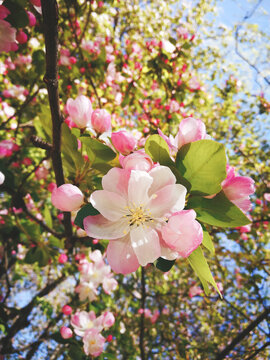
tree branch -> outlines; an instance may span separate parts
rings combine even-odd
[[[139,344],[140,348],[141,360],[145,360],[144,341],[144,329],[145,331],[144,324],[145,317],[144,310],[141,315],[140,324],[140,340]],[[145,271],[143,267],[141,267],[141,296],[142,294],[141,301],[141,309],[145,310],[145,300],[146,296],[145,291]]]
[[[55,173],[56,183],[58,187],[65,183],[61,155],[61,127],[63,120],[60,109],[58,85],[58,69],[57,65],[58,55],[58,8],[56,0],[41,0],[45,41],[46,53],[46,72],[44,78],[47,88],[50,106],[53,129],[52,130],[53,135],[52,144],[52,149],[51,153],[54,172]],[[72,234],[71,216],[69,212],[64,212],[64,218],[63,222],[65,229],[65,234],[67,238],[66,245],[67,248],[71,248],[72,244],[71,240]]]
[[[225,359],[225,358],[230,352],[230,351],[234,349],[236,345],[240,343],[252,330],[256,328],[258,324],[268,317],[268,316],[270,312],[270,306],[269,308],[265,308],[267,309],[253,321],[241,332],[231,341],[231,343],[218,354],[217,355],[215,360],[220,360]]]

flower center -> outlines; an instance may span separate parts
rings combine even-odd
[[[129,226],[134,226],[132,225],[139,226],[145,223],[146,222],[153,221],[150,211],[148,211],[142,206],[140,206],[135,208],[129,207],[128,208],[129,214],[125,215],[125,217],[127,217],[129,222]]]

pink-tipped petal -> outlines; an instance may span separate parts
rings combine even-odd
[[[168,223],[162,227],[161,231],[163,239],[168,246],[173,250],[178,252],[182,257],[188,257],[202,242],[203,237],[203,233],[201,225],[195,220],[196,214],[194,210],[182,210],[172,215],[169,219]]]
[[[112,192],[114,192],[126,198],[127,197],[128,189],[128,183],[130,175],[130,172],[126,170],[118,168],[113,168],[109,170],[109,171],[102,179],[102,183],[103,189]]]
[[[185,144],[193,142],[199,140],[204,139],[206,135],[206,129],[204,123],[200,120],[190,117],[182,120],[179,126],[178,139],[178,148],[179,148]]]
[[[149,175],[153,178],[153,182],[149,191],[149,196],[150,196],[165,186],[174,184],[176,183],[176,179],[174,175],[170,169],[168,167],[164,166],[157,166],[152,169],[149,173]]]
[[[185,198],[187,190],[183,185],[179,184],[169,185],[164,187],[153,195],[153,199],[146,206],[151,209],[151,215],[157,218],[163,217],[166,214],[173,212],[178,211],[183,209],[185,205]]]
[[[113,271],[117,273],[126,274],[136,271],[140,265],[131,245],[129,234],[126,237],[119,239],[114,240],[109,242],[107,249],[107,258],[110,265]]]

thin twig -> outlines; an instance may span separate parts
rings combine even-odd
[[[145,300],[146,296],[145,291],[145,271],[143,267],[141,267],[141,308],[143,311],[141,315],[140,324],[140,343],[139,341],[140,350],[141,360],[145,360],[144,340],[144,336],[145,324],[144,325],[145,317],[144,311],[145,307]]]

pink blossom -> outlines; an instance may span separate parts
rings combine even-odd
[[[0,6],[0,20],[2,20],[7,17],[10,13],[10,12],[5,6],[1,5]]]
[[[107,329],[114,325],[115,321],[115,318],[112,312],[106,311],[107,312],[103,313],[102,318],[102,324],[105,329]]]
[[[36,177],[38,180],[45,179],[48,177],[49,173],[48,169],[44,168],[46,167],[40,166],[35,172]]]
[[[133,170],[129,171],[124,169],[113,168],[103,177],[102,182],[103,190],[99,190],[92,193],[90,200],[91,204],[100,212],[100,215],[93,216],[89,216],[84,219],[84,226],[85,230],[89,236],[97,238],[110,240],[107,250],[107,258],[111,267],[115,272],[125,274],[135,271],[140,265],[144,266],[155,261],[159,256],[164,256],[169,259],[174,259],[178,256],[165,245],[166,249],[161,242],[158,230],[166,223],[166,215],[183,209],[185,204],[186,188],[180,184],[176,184],[176,178],[169,168],[164,166],[156,166],[148,172],[137,170]]]
[[[83,203],[84,201],[84,197],[82,193],[79,188],[71,184],[64,184],[54,190],[53,191],[51,196],[52,204],[58,209],[62,211],[74,211],[79,209]]]
[[[48,186],[48,191],[53,192],[53,190],[57,188],[57,185],[54,183],[50,183]]]
[[[19,146],[15,144],[12,140],[4,140],[0,142],[0,158],[2,158],[6,157],[11,156],[14,151],[18,151],[19,150]]]
[[[270,193],[264,193],[264,199],[269,202],[270,202]]]
[[[127,170],[135,170],[150,171],[154,165],[152,160],[150,156],[146,154],[144,150],[139,150],[127,156],[125,156],[119,155],[119,161],[122,167]]]
[[[253,194],[255,190],[254,180],[249,177],[240,176],[235,173],[235,169],[231,166],[227,166],[227,175],[226,179],[222,183],[222,188],[227,198],[243,211],[246,212],[250,210],[252,205],[250,201],[249,196]]]
[[[99,332],[102,331],[103,327],[103,316],[101,315],[100,317],[96,318],[94,311],[90,311],[88,314],[86,311],[81,311],[77,310],[75,314],[71,316],[71,324],[74,328],[74,332],[79,336],[84,336],[85,332],[90,329],[94,328],[98,330]]]
[[[87,355],[90,355],[96,357],[100,355],[102,353],[106,339],[101,335],[97,329],[89,329],[91,330],[87,330],[83,338],[84,350]]]
[[[61,326],[60,333],[62,337],[62,338],[67,339],[71,338],[73,335],[73,333],[71,329],[65,326],[63,326],[62,328]]]
[[[146,318],[150,318],[152,315],[151,310],[147,308],[145,308],[144,311],[144,315]]]
[[[68,315],[72,314],[72,308],[68,305],[64,305],[62,308],[62,310],[63,314]]]
[[[27,10],[27,14],[29,22],[29,26],[32,27],[36,25],[36,18],[34,14],[32,12],[28,11]]]
[[[160,314],[159,310],[157,309],[156,308],[153,314],[150,319],[151,323],[154,324],[157,320]]]
[[[111,130],[111,115],[104,109],[97,109],[92,113],[91,120],[92,126],[95,131],[100,134]]]
[[[68,258],[66,254],[63,253],[59,255],[58,260],[59,263],[62,264],[66,263],[68,260]]]
[[[190,80],[188,81],[188,85],[191,90],[198,90],[202,87],[201,86],[196,76],[192,76]]]
[[[137,143],[136,139],[134,138],[132,134],[127,132],[127,131],[122,130],[117,132],[113,132],[111,136],[112,143],[116,150],[120,152],[121,154],[126,155],[130,154],[135,148]]]
[[[106,294],[110,294],[115,290],[116,290],[118,283],[114,278],[106,277],[105,277],[102,283],[103,287],[104,290]]]
[[[90,126],[91,122],[91,116],[93,111],[92,108],[91,102],[87,97],[83,95],[80,95],[74,100],[70,98],[67,101],[66,108],[72,121],[80,128],[85,128],[86,126]]]
[[[26,33],[21,30],[20,30],[17,32],[16,39],[18,42],[18,43],[23,44],[27,42],[27,38],[28,40]]]
[[[183,211],[176,212],[170,217],[167,224],[163,226],[161,230],[162,236],[165,242],[172,250],[176,251],[183,257],[188,257],[202,242],[203,236],[203,232],[200,223],[195,220],[196,214],[194,210],[181,210]]]
[[[195,141],[205,139],[209,137],[206,133],[206,129],[204,124],[201,120],[195,119],[191,117],[189,117],[182,120],[179,126],[179,130],[177,136],[178,145],[178,149],[184,145]]]
[[[249,224],[250,225],[241,226],[239,229],[241,234],[242,233],[246,233],[251,231],[251,225]]]
[[[169,111],[172,113],[179,111],[180,107],[179,103],[175,100],[171,100],[169,106]]]
[[[196,285],[192,285],[194,286],[190,287],[188,294],[190,298],[203,294],[203,290],[198,286]]]

